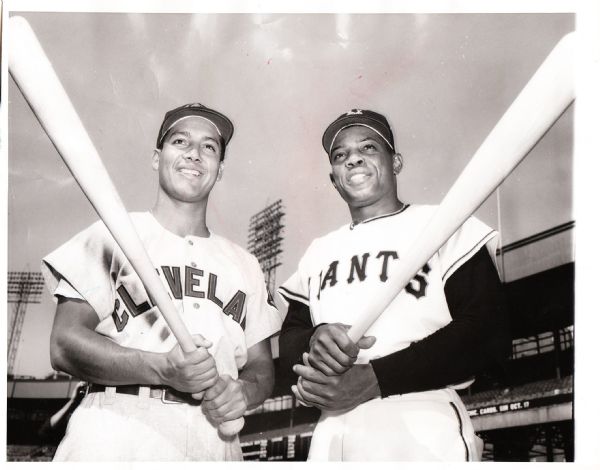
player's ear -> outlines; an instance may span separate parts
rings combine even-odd
[[[159,149],[155,149],[153,153],[152,160],[152,168],[156,171],[158,170],[159,166],[160,155],[160,151]]]
[[[219,164],[219,166],[217,176],[217,181],[220,181],[223,175],[224,169],[224,163],[222,160]]]
[[[398,175],[402,169],[403,167],[403,158],[401,154],[396,152],[393,156],[393,171],[394,175]]]

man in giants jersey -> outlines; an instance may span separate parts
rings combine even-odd
[[[331,163],[331,181],[349,207],[351,223],[313,241],[299,262],[297,270],[280,288],[279,292],[289,304],[280,339],[280,358],[283,369],[295,371],[298,382],[292,388],[300,402],[322,409],[321,417],[313,435],[309,456],[310,460],[437,460],[452,461],[479,460],[482,444],[475,434],[466,410],[455,390],[470,385],[474,375],[486,367],[502,363],[510,352],[510,339],[500,281],[495,266],[496,232],[475,218],[470,218],[420,270],[357,344],[353,343],[345,333],[361,312],[368,311],[370,299],[394,284],[394,274],[412,243],[421,233],[436,207],[404,203],[397,196],[396,176],[402,168],[402,156],[396,152],[392,131],[385,117],[373,111],[355,109],[338,117],[325,131],[322,142]]]

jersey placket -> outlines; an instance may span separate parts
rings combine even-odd
[[[198,265],[199,240],[196,237],[188,236],[185,239],[185,246],[183,282],[184,289],[183,296],[183,311],[198,311],[200,307],[199,299],[205,298],[205,293],[201,288],[204,271]]]

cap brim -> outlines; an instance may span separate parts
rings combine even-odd
[[[380,121],[361,115],[349,115],[341,118],[332,123],[326,130],[323,136],[322,144],[327,154],[331,154],[332,147],[336,137],[340,132],[346,128],[354,126],[363,126],[371,129],[379,135],[388,145],[394,151],[394,146],[383,134],[380,129],[383,125]]]
[[[191,117],[199,117],[207,120],[215,126],[219,134],[223,139],[226,145],[229,143],[234,131],[234,127],[231,121],[227,117],[222,114],[206,108],[202,109],[185,108],[170,116],[169,117],[169,124],[163,130],[158,141],[160,144],[162,142],[169,131],[175,124],[183,119]]]

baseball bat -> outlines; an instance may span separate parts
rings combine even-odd
[[[349,330],[348,335],[354,342],[358,341],[418,272],[468,218],[504,180],[552,126],[575,98],[575,92],[572,63],[575,50],[576,33],[569,33],[560,40],[522,90],[478,149],[442,201],[420,235],[416,238],[393,279],[389,279],[389,285],[395,287],[375,298],[369,308]]]
[[[84,193],[133,267],[184,352],[192,352],[196,350],[192,337],[178,313],[155,269],[143,245],[112,181],[76,111],[30,25],[23,17],[15,16],[9,20],[8,41],[12,46],[9,57],[9,72],[31,109]],[[220,432],[227,436],[237,434],[244,424],[243,417],[235,420],[222,423],[219,427]]]

